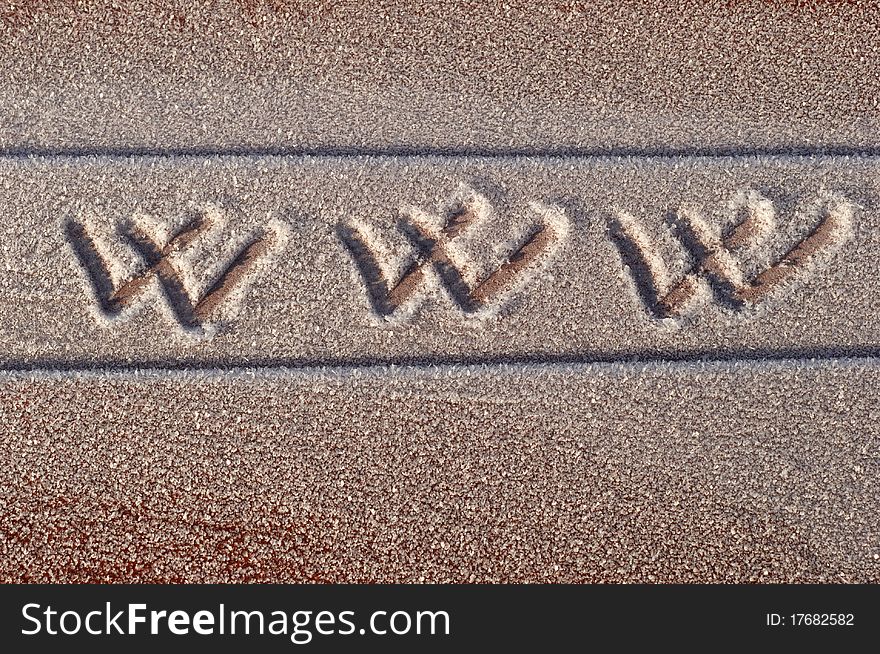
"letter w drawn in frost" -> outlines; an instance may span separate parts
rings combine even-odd
[[[515,291],[522,288],[528,280],[550,260],[569,232],[569,221],[560,207],[530,203],[530,211],[540,219],[510,244],[505,245],[502,260],[488,272],[483,271],[466,251],[465,244],[475,245],[474,233],[493,222],[494,211],[487,199],[472,189],[463,186],[437,216],[413,207],[405,210],[397,226],[410,246],[410,257],[393,262],[394,258],[368,224],[340,224],[337,229],[339,237],[348,250],[363,279],[371,305],[378,315],[384,318],[410,316],[430,289],[442,288],[463,314],[484,317],[494,314]]]
[[[100,250],[100,239],[95,235],[100,231],[93,221],[67,220],[63,227],[68,241],[87,278],[102,319],[113,322],[154,295],[148,292],[152,284],[157,283],[165,306],[182,330],[203,334],[207,326],[217,319],[225,305],[229,304],[233,296],[241,294],[249,278],[274,250],[283,244],[285,233],[280,223],[271,222],[269,228],[250,235],[207,280],[193,280],[193,258],[201,254],[200,243],[218,239],[227,223],[221,210],[212,204],[192,213],[180,228],[171,231],[166,225],[147,225],[148,220],[130,220],[119,224],[109,239],[104,239],[104,255]],[[126,266],[124,261],[135,261],[134,266]]]
[[[669,215],[666,222],[679,242],[687,258],[686,271],[675,280],[645,231],[635,218],[621,211],[609,221],[609,234],[631,276],[637,292],[648,311],[656,318],[677,318],[694,306],[703,289],[707,289],[719,304],[735,312],[759,303],[793,279],[817,268],[851,236],[854,205],[838,195],[823,194],[805,208],[813,225],[806,235],[792,243],[779,238],[776,209],[771,201],[754,190],[737,195],[730,204],[726,224],[718,228],[706,221],[694,207],[684,208]],[[782,244],[782,255],[761,254],[760,249]]]

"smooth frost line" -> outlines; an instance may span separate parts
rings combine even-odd
[[[447,374],[497,371],[513,373],[536,371],[617,371],[631,373],[671,370],[702,372],[744,370],[769,372],[782,369],[812,369],[880,367],[880,353],[860,355],[792,357],[730,357],[674,359],[596,359],[549,357],[542,359],[499,359],[490,361],[444,360],[414,362],[390,361],[314,364],[281,363],[263,364],[258,363],[214,364],[194,362],[182,363],[154,363],[114,365],[105,363],[55,365],[0,365],[0,378],[24,378],[33,377],[56,378],[99,377],[202,377],[219,376],[248,377],[261,376],[366,375],[406,373],[434,373]]]
[[[344,147],[310,148],[306,147],[254,148],[241,147],[189,148],[112,147],[68,148],[0,148],[0,160],[36,162],[80,160],[180,159],[247,158],[382,159],[526,159],[662,160],[667,159],[744,159],[767,158],[817,161],[815,160],[844,158],[863,159],[880,158],[880,147],[852,147],[848,146],[759,148],[626,148],[536,147],[502,148],[402,147]]]

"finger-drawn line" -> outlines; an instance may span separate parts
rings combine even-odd
[[[646,365],[674,368],[694,367],[698,369],[717,364],[732,364],[731,369],[741,371],[743,363],[751,363],[763,369],[775,361],[788,370],[793,365],[807,367],[880,366],[880,345],[865,344],[860,346],[838,345],[777,348],[709,348],[690,350],[648,348],[621,351],[579,350],[566,352],[546,351],[530,351],[508,354],[478,354],[470,353],[426,355],[327,357],[241,357],[171,358],[130,360],[109,357],[87,358],[32,358],[0,361],[0,374],[25,373],[65,374],[70,373],[131,373],[142,375],[147,372],[196,373],[207,371],[229,372],[240,371],[250,376],[257,371],[285,375],[299,371],[321,375],[350,371],[373,370],[384,375],[400,373],[407,370],[421,369],[433,374],[447,367],[456,370],[469,366],[487,369],[495,367],[509,371],[537,367],[561,369],[572,366],[584,366],[588,371],[597,366],[629,367],[644,373]]]
[[[666,276],[666,268],[663,262],[654,252],[645,232],[635,220],[622,213],[611,218],[609,222],[609,235],[619,252],[624,265],[629,271],[643,305],[657,318],[677,317],[697,291],[697,284],[690,274],[683,275],[680,280],[665,290],[661,290],[661,285]]]
[[[820,221],[805,238],[796,244],[773,265],[759,274],[747,285],[738,290],[739,295],[744,301],[751,302],[758,301],[782,285],[793,276],[814,257],[823,251],[834,246],[850,228],[849,212],[840,208],[834,210],[824,205]]]

